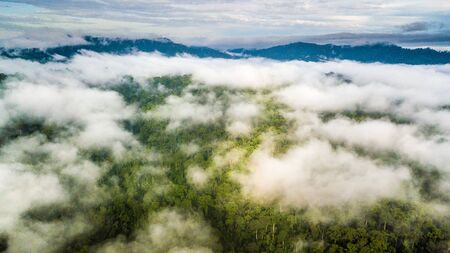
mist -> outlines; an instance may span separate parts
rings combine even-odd
[[[8,75],[0,84],[0,238],[7,245],[5,252],[227,252],[246,230],[251,240],[266,239],[281,247],[293,247],[302,239],[304,251],[324,244],[310,230],[278,236],[282,221],[290,222],[303,214],[310,229],[324,220],[345,226],[348,220],[367,221],[370,212],[392,201],[411,205],[411,217],[431,217],[444,226],[439,245],[445,244],[450,208],[450,65],[424,66],[365,64],[347,61],[318,63],[297,61],[281,62],[256,58],[235,60],[200,58],[184,55],[173,57],[141,53],[119,56],[86,51],[67,62],[38,63],[29,61],[0,59],[0,72]],[[263,225],[244,220],[264,209],[279,220],[263,223],[266,214],[254,218]],[[326,219],[314,217],[320,211]],[[251,229],[245,229],[243,224],[252,224]]]

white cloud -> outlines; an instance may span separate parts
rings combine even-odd
[[[227,110],[226,115],[230,122],[228,123],[227,129],[230,133],[236,136],[249,134],[252,129],[252,124],[255,119],[260,113],[260,108],[256,103],[244,101],[233,101],[230,106]]]
[[[7,48],[39,48],[44,49],[50,47],[73,45],[88,44],[85,40],[82,35],[74,35],[73,31],[68,36],[68,31],[62,28],[58,29],[49,29],[48,27],[39,29],[33,28],[24,28],[22,33],[16,33],[12,34],[9,38],[0,39],[0,46]]]
[[[169,119],[171,121],[168,128],[171,129],[183,126],[183,123],[195,124],[204,123],[209,123],[214,121],[218,119],[222,116],[221,106],[211,101],[205,104],[201,104],[194,100],[196,99],[192,94],[188,93],[181,97],[175,96],[169,96],[165,101],[166,103],[160,106],[154,111],[147,114],[151,117],[155,117]]]
[[[194,167],[189,167],[187,171],[187,177],[190,182],[196,186],[202,187],[208,180],[210,175],[209,176],[208,172],[201,168],[196,166],[192,166]]]
[[[142,230],[138,231],[136,240],[130,243],[126,243],[120,240],[106,244],[96,252],[101,253],[117,253],[126,251],[136,253],[161,253],[165,252],[176,253],[211,253],[218,249],[217,241],[211,228],[203,221],[193,216],[189,216],[173,210],[163,210],[150,219],[150,224]]]
[[[14,227],[22,212],[28,209],[34,204],[41,204],[50,203],[54,201],[61,201],[65,199],[65,193],[56,176],[49,174],[37,175],[33,173],[27,172],[23,165],[11,163],[0,163],[0,223],[1,231],[9,230]]]
[[[282,203],[291,206],[301,207],[342,206],[354,203],[369,203],[379,198],[390,197],[396,198],[402,195],[403,186],[410,178],[409,171],[405,168],[395,168],[379,165],[370,160],[361,158],[344,150],[333,150],[330,144],[315,140],[294,148],[279,158],[275,158],[266,150],[260,150],[253,155],[249,163],[250,174],[246,175],[241,175],[240,180],[247,194],[263,201],[274,201],[278,200]]]
[[[192,142],[191,143],[185,144],[181,144],[180,146],[180,150],[187,155],[192,155],[198,152],[200,149],[199,145],[196,144]]]
[[[426,164],[431,164],[445,171],[450,172],[450,158],[448,155],[450,152],[450,143],[446,141],[444,142],[440,141],[439,138],[426,138],[420,135],[420,133],[416,126],[406,125],[397,125],[385,121],[375,120],[358,123],[342,119],[337,119],[329,122],[321,127],[319,131],[323,131],[324,134],[334,141],[343,141],[353,145],[357,145],[378,151],[393,151],[401,154],[412,160],[417,160]]]
[[[4,4],[4,14],[0,16],[5,30],[16,33],[27,33],[31,30],[35,30],[52,28],[56,30],[101,34],[114,34],[114,31],[126,29],[127,35],[134,34],[157,34],[191,40],[202,41],[207,34],[209,39],[222,37],[231,38],[245,37],[245,38],[299,34],[306,35],[326,34],[340,32],[366,32],[385,33],[400,32],[402,26],[416,22],[434,22],[447,24],[449,5],[445,0],[431,0],[427,2],[396,0],[387,4],[378,0],[362,1],[349,0],[341,1],[311,1],[307,0],[293,1],[256,0],[244,1],[180,1],[175,0],[161,1],[120,1],[116,0],[102,1],[91,0],[81,1],[42,1],[18,0],[14,3]],[[30,38],[14,36],[14,40],[20,43],[34,40],[38,35]],[[12,8],[14,12],[10,12],[8,8]],[[65,40],[59,38],[55,41]]]
[[[107,147],[117,142],[132,142],[132,136],[118,125],[119,121],[129,118],[133,115],[133,110],[125,105],[120,96],[115,92],[92,89],[81,87],[66,87],[62,86],[45,84],[45,80],[41,80],[41,83],[31,83],[20,81],[15,87],[13,83],[11,88],[6,91],[2,101],[8,117],[1,120],[5,122],[9,119],[23,115],[30,117],[42,118],[49,122],[53,122],[62,125],[70,124],[79,125],[82,129],[80,135],[75,137],[75,142],[85,147],[98,146],[102,146]]]
[[[444,193],[449,189],[448,170],[450,146],[449,111],[442,107],[450,104],[450,65],[434,66],[414,66],[371,64],[348,62],[307,63],[298,61],[282,62],[259,59],[228,60],[224,59],[200,59],[188,56],[164,57],[157,54],[141,54],[118,56],[87,52],[66,63],[37,64],[22,60],[0,60],[0,71],[18,76],[8,79],[0,98],[0,126],[5,126],[13,117],[26,116],[43,118],[47,122],[70,128],[64,136],[51,140],[38,133],[13,139],[0,147],[0,210],[3,214],[0,223],[12,228],[23,212],[35,203],[65,200],[67,193],[60,184],[60,176],[72,178],[85,183],[89,193],[84,201],[95,201],[99,194],[94,182],[106,168],[87,160],[81,155],[86,148],[109,147],[115,160],[130,147],[139,148],[132,135],[121,126],[121,121],[130,119],[140,114],[134,106],[127,105],[118,93],[106,89],[122,80],[124,75],[130,75],[141,83],[154,76],[190,74],[194,83],[178,96],[168,96],[162,104],[147,112],[149,116],[169,119],[171,127],[186,126],[223,120],[232,137],[212,151],[213,161],[211,168],[190,167],[186,175],[192,184],[202,186],[216,169],[249,169],[248,174],[240,173],[239,179],[246,194],[256,200],[281,203],[295,208],[352,205],[372,202],[382,198],[398,198],[422,201],[409,168],[405,165],[387,166],[381,158],[363,157],[351,152],[347,146],[361,146],[370,151],[395,151],[403,158],[436,166],[442,175],[437,189]],[[157,252],[196,251],[214,252],[214,245],[210,245],[212,230],[197,218],[171,212],[167,212],[150,221],[149,226],[139,233],[136,243],[126,243],[120,239],[104,248],[104,252],[122,252],[131,247],[137,252],[153,249]],[[273,154],[262,145],[254,154],[247,153],[246,143],[235,144],[234,137],[249,133],[257,124],[266,100],[287,105],[287,109],[281,112],[283,116],[295,121],[294,128],[287,132],[294,141],[285,154]],[[323,123],[319,113],[332,111],[337,113],[356,109],[366,112],[376,112],[409,119],[410,124],[398,124],[385,117],[381,119],[365,119],[360,122],[341,116]],[[200,99],[191,88],[216,89],[218,85],[227,88],[222,97],[210,91]],[[193,142],[180,145],[181,152],[192,155],[204,148]],[[47,154],[36,166],[27,164],[27,159],[37,151]],[[17,248],[28,232],[22,232],[13,241]],[[198,241],[198,247],[186,247],[185,241]],[[3,205],[15,198],[21,199],[14,206]],[[258,137],[263,141],[270,140],[269,134],[261,133]],[[158,159],[157,155],[144,153],[146,159]],[[434,132],[424,133],[426,125],[434,127]],[[346,143],[336,148],[329,143]],[[23,188],[24,184],[31,185],[30,189]],[[37,198],[45,193],[48,198]],[[40,233],[36,240],[43,241]]]

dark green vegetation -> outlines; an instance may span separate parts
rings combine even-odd
[[[0,252],[3,252],[7,250],[8,246],[8,239],[7,235],[1,234],[0,237]]]
[[[80,199],[81,192],[74,194],[69,204],[52,204],[33,207],[21,217],[26,221],[43,223],[58,222],[70,222],[80,215],[84,216],[91,228],[66,239],[62,246],[57,248],[55,252],[95,252],[106,243],[121,237],[128,243],[136,240],[138,231],[145,228],[150,218],[158,212],[167,209],[181,210],[187,214],[198,215],[211,226],[220,244],[213,251],[237,252],[447,252],[450,235],[450,224],[426,213],[422,205],[393,199],[383,199],[370,206],[361,207],[361,211],[350,218],[344,218],[346,210],[329,210],[330,219],[317,219],[311,216],[308,208],[298,209],[282,207],[276,203],[263,204],[257,203],[243,196],[240,185],[233,178],[233,171],[245,171],[246,160],[262,143],[264,134],[275,135],[274,155],[285,153],[296,142],[290,137],[296,123],[284,117],[282,113],[290,109],[269,97],[264,97],[263,110],[249,136],[235,137],[227,133],[225,118],[209,123],[185,124],[181,127],[168,131],[169,120],[143,116],[123,123],[124,128],[132,132],[146,151],[131,151],[120,159],[115,159],[108,149],[85,150],[83,155],[93,162],[106,169],[96,184],[103,194],[97,201],[85,202]],[[114,85],[110,88],[121,94],[126,102],[135,105],[143,112],[151,112],[161,106],[169,95],[181,96],[191,84],[190,76],[162,77],[148,79],[145,87],[130,77],[124,77],[121,83]],[[50,141],[68,131],[62,126],[48,124],[38,119],[34,120],[17,119],[9,123],[0,133],[0,146],[19,137],[39,133]],[[200,85],[190,90],[202,104],[207,93],[213,94],[214,98],[227,104],[231,95],[241,93],[251,97],[255,92],[230,90],[223,87],[205,88]],[[371,118],[386,118],[400,124],[408,124],[408,119],[399,119],[388,114],[356,112],[343,112],[342,116],[361,121]],[[188,170],[193,165],[211,173],[208,181],[200,188],[189,181]],[[424,197],[433,190],[427,190],[439,175],[417,166],[416,175],[421,181]],[[243,155],[238,162],[216,165],[214,157],[235,149],[243,150]],[[0,253],[8,249],[8,235],[0,235]],[[194,142],[199,148],[191,153],[183,151],[181,147]],[[324,112],[322,120],[326,121],[338,115]],[[68,187],[81,183],[68,180]],[[148,158],[148,153],[157,154],[155,158]],[[391,159],[396,162],[401,159],[393,155]]]
[[[6,74],[2,73],[0,73],[0,91],[1,93],[4,88],[5,88],[4,86],[4,82],[8,77]]]
[[[5,79],[6,81],[7,75],[3,73],[0,73],[0,83],[4,81]]]
[[[0,129],[0,146],[10,141],[22,136],[27,136],[35,134],[40,134],[44,135],[47,140],[51,141],[60,136],[70,131],[63,126],[62,126],[51,123],[47,123],[42,119],[37,118],[33,119],[34,118],[19,117],[12,120],[7,124]]]
[[[382,119],[387,120],[396,124],[408,124],[412,123],[412,120],[389,113],[375,112],[369,112],[359,109],[354,111],[345,111],[337,113],[338,112],[322,112],[320,115],[322,121],[326,122],[337,117],[337,116],[341,116],[352,120],[357,122],[361,122],[370,119]]]

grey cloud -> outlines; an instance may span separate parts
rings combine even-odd
[[[404,32],[420,32],[437,30],[437,31],[441,30],[445,28],[445,24],[438,22],[415,22],[411,23],[400,26],[400,29]]]
[[[229,38],[217,38],[213,39],[201,38],[180,38],[182,42],[185,41],[189,44],[198,45],[203,45],[221,49],[242,48],[263,48],[300,41],[321,44],[350,45],[355,45],[379,43],[390,43],[405,46],[449,46],[450,36],[448,31],[444,30],[440,32],[428,33],[424,32],[412,33],[340,33],[317,35],[312,35],[308,36],[304,35],[295,36],[272,36]]]
[[[394,32],[393,26],[397,28],[405,24],[405,20],[425,20],[421,23],[413,23],[404,29],[418,31],[425,31],[425,22],[432,23],[447,23],[450,6],[438,0],[429,1],[423,4],[412,4],[408,1],[398,0],[393,4],[384,4],[373,0],[364,2],[351,0],[337,2],[325,1],[248,1],[177,1],[173,0],[161,1],[145,1],[141,0],[125,1],[120,0],[104,1],[37,1],[23,0],[16,3],[26,3],[44,8],[45,12],[40,11],[25,17],[11,16],[18,19],[8,22],[25,27],[30,26],[24,19],[35,19],[34,26],[61,28],[70,31],[76,29],[94,33],[116,31],[120,29],[127,29],[127,33],[143,34],[148,33],[155,33],[165,36],[182,38],[188,41],[193,37],[202,37],[207,34],[209,38],[196,40],[195,44],[204,44],[206,40],[226,37],[235,39],[273,36],[277,37],[290,36],[290,34],[306,35],[325,34],[336,32],[357,33],[362,31],[367,32]]]
[[[401,26],[402,31],[407,32],[425,31],[429,29],[430,28],[430,24],[427,22],[416,22],[412,23]]]

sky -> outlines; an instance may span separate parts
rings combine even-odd
[[[168,37],[174,40],[188,44],[213,46],[218,48],[222,47],[244,45],[263,46],[296,40],[316,42],[349,44],[384,41],[413,46],[427,45],[450,46],[450,0],[393,0],[389,1],[371,0],[341,0],[337,1],[323,0],[251,0],[247,1],[225,0],[197,0],[187,1],[165,0],[19,0],[14,1],[0,1],[0,38],[20,46],[29,42],[43,41],[59,43],[77,43],[77,35],[89,34],[122,37]],[[65,36],[68,32],[72,37]]]

